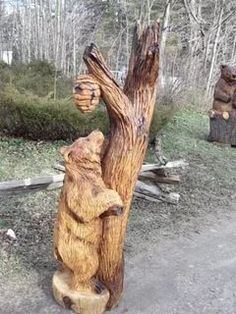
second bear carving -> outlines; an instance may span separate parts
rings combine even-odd
[[[107,215],[122,215],[122,200],[117,192],[106,187],[102,179],[101,160],[101,155],[104,138],[103,134],[99,131],[94,131],[88,136],[77,140],[70,146],[66,147],[61,150],[65,160],[66,173],[59,203],[59,210],[54,232],[54,252],[56,257],[62,265],[61,272],[69,272],[71,275],[70,289],[87,293],[100,293],[102,289],[102,284],[97,280],[96,276],[99,266],[99,248],[102,237],[103,221]]]
[[[214,98],[213,109],[218,112],[221,113],[226,112],[230,112],[235,108],[236,110],[236,68],[226,65],[221,65],[221,75],[217,83],[216,84],[214,92]]]

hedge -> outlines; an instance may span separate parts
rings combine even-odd
[[[74,107],[72,100],[59,100],[55,101],[44,97],[39,97],[32,94],[22,94],[12,86],[7,86],[0,95],[0,132],[13,136],[19,136],[30,139],[37,140],[72,140],[80,136],[86,135],[95,129],[99,129],[106,134],[109,128],[109,120],[107,116],[106,110],[104,105],[100,105],[98,109],[91,113],[82,114]],[[170,114],[170,109],[155,110],[153,122],[151,127],[150,138],[152,140],[159,129],[168,121]]]

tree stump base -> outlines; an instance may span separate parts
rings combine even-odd
[[[218,142],[231,145],[234,146],[236,145],[236,110],[233,110],[233,111],[229,113],[227,112],[219,113],[213,110],[209,110],[210,124],[210,133],[208,139],[209,141],[214,142]]]
[[[80,292],[70,289],[69,284],[71,280],[71,274],[65,271],[61,272],[62,271],[56,271],[53,277],[53,295],[56,300],[62,307],[73,310],[75,313],[82,314],[101,314],[105,312],[106,308],[110,295],[107,289],[104,289],[101,294]]]

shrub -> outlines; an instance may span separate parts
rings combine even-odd
[[[19,136],[35,140],[65,140],[69,139],[72,140],[80,136],[86,135],[95,129],[100,129],[104,134],[108,133],[109,127],[109,122],[105,106],[102,103],[94,112],[83,114],[75,108],[72,101],[67,99],[54,100],[43,97],[36,96],[29,92],[21,93],[11,85],[6,85],[0,96],[0,131],[8,135]],[[150,141],[153,141],[156,134],[169,120],[175,111],[172,106],[165,106],[161,105],[156,108],[154,112],[150,133]]]
[[[168,105],[168,106],[161,104],[156,106],[154,112],[151,126],[150,131],[150,142],[152,143],[154,140],[156,135],[171,119],[176,112],[177,111],[177,107],[173,105]]]
[[[40,97],[30,94],[21,94],[14,87],[7,86],[0,96],[0,130],[6,134],[10,135],[19,136],[36,140],[44,140],[73,139],[87,134],[91,131],[98,128],[105,133],[108,131],[108,121],[105,108],[102,106],[94,112],[89,114],[83,114],[79,112],[69,100],[60,100],[54,101],[46,98]]]
[[[32,62],[28,64],[17,63],[10,66],[3,62],[0,62],[0,83],[1,87],[2,87],[9,83],[15,86],[21,93],[30,92],[39,96],[44,97],[48,95],[53,94],[54,86],[54,78],[56,73],[57,79],[57,98],[61,99],[67,97],[71,95],[72,85],[72,80],[64,76],[60,71],[56,71],[54,66],[46,61],[37,60]]]

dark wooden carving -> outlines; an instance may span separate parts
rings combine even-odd
[[[221,65],[221,75],[215,87],[214,96],[213,108],[209,111],[210,123],[210,129],[209,140],[233,145],[236,145],[236,67],[232,67],[225,65]]]

